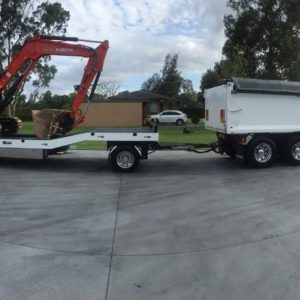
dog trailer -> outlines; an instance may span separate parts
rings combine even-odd
[[[205,90],[205,102],[206,128],[212,130],[216,131],[218,138],[218,144],[222,152],[226,152],[229,156],[241,158],[247,163],[255,167],[263,167],[270,166],[279,155],[282,158],[287,162],[293,164],[300,164],[300,120],[299,116],[300,106],[300,82],[296,82],[272,80],[264,80],[237,78],[233,79],[219,86]]]

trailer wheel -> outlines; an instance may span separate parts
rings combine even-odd
[[[255,168],[259,168],[268,167],[272,165],[276,156],[277,149],[276,145],[272,139],[267,137],[255,137],[247,146],[246,153],[246,157],[245,157],[247,164]]]
[[[140,156],[136,149],[134,147],[126,146],[120,146],[115,149],[110,155],[110,163],[114,170],[118,171],[119,172],[125,172],[123,173],[134,171],[132,170],[136,169],[139,164]]]
[[[283,151],[284,160],[288,163],[292,165],[300,165],[300,136],[294,136],[289,139],[285,148]]]

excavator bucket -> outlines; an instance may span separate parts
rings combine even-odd
[[[42,139],[48,139],[52,138],[56,136],[62,135],[70,131],[73,127],[74,120],[71,116],[69,111],[54,109],[45,109],[41,110],[33,110],[32,113],[34,127],[35,135]]]

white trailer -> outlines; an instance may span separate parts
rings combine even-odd
[[[226,152],[229,156],[241,158],[254,167],[263,167],[270,166],[278,156],[282,157],[286,162],[293,164],[300,164],[300,82],[294,82],[271,80],[259,80],[251,79],[233,78],[233,80],[219,86],[209,89],[205,91],[205,104],[206,128],[217,132],[218,144],[222,152]]]
[[[158,150],[184,150],[199,153],[203,153],[211,151],[215,151],[213,145],[199,144],[159,143],[159,135],[156,127],[152,128],[148,127],[132,128],[100,128],[87,132],[67,135],[49,139],[40,139],[33,135],[28,135],[0,136],[0,157],[5,158],[20,158],[45,159],[49,156],[59,152],[68,150],[69,146],[84,141],[103,141],[107,142],[108,158],[109,165],[118,172],[132,172],[139,164],[140,160],[144,159],[148,159],[148,154]]]
[[[118,171],[125,172],[129,172],[135,169],[138,165],[140,160],[148,158],[148,152],[155,148],[157,148],[158,144],[159,135],[151,129],[142,127],[144,128],[99,128],[89,132],[68,135],[50,139],[40,139],[35,136],[29,135],[24,135],[4,136],[0,137],[0,157],[15,158],[27,158],[46,159],[50,155],[66,149],[70,145],[83,141],[106,141],[109,153],[108,158],[112,167]]]

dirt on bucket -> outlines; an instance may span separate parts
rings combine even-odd
[[[32,112],[33,122],[35,134],[38,138],[43,139],[49,139],[54,137],[58,135],[62,135],[66,133],[72,129],[73,121],[70,115],[70,111],[61,110],[55,109],[45,109],[41,110],[33,110]]]

